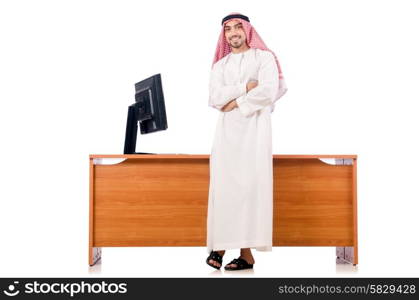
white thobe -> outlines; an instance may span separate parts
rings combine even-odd
[[[210,177],[207,218],[207,251],[240,248],[253,248],[259,251],[272,251],[273,207],[273,167],[272,146],[271,113],[274,109],[274,104],[287,90],[284,79],[278,79],[278,71],[274,56],[270,51],[251,48],[243,52],[235,54],[231,52],[214,64],[211,73],[209,89],[209,106],[220,111],[218,119],[210,159]],[[221,108],[235,98],[239,107],[224,113]],[[258,86],[246,93],[246,83],[252,80],[258,80]]]

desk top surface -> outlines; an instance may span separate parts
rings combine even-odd
[[[174,159],[172,158],[181,159],[209,159],[210,155],[208,154],[195,154],[173,153],[163,153],[161,154],[90,154],[89,157],[90,159],[99,158],[114,158],[137,159]],[[273,159],[284,159],[282,158],[291,159],[302,159],[325,158],[347,158],[357,159],[357,155],[353,154],[346,154],[348,155],[340,154],[323,154],[305,155],[295,154],[291,155],[287,154],[273,154]]]

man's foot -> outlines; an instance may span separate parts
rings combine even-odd
[[[222,265],[218,262],[212,259],[209,259],[208,263],[215,267],[220,268],[221,266]],[[225,253],[225,250],[221,250],[223,251],[215,251],[213,252],[217,252],[222,258]]]
[[[240,255],[239,258],[243,259],[249,264],[254,264],[255,262],[255,261],[252,255],[248,255],[244,256],[245,255]],[[230,263],[226,265],[225,268],[232,269],[233,269],[237,268],[237,264],[234,263]]]

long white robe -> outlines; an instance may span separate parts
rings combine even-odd
[[[284,79],[278,80],[278,71],[274,56],[271,52],[263,50],[251,48],[239,54],[231,53],[221,59],[212,67],[209,89],[209,106],[220,111],[216,127],[215,135],[210,157],[210,177],[207,218],[207,252],[214,250],[223,250],[237,248],[253,248],[259,251],[272,251],[273,205],[273,170],[271,116],[276,101],[287,91]],[[239,107],[227,112],[222,112],[221,108],[233,99],[237,101]],[[246,93],[246,83],[251,80],[258,80],[258,86]]]

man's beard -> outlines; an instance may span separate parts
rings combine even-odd
[[[243,45],[244,41],[241,39],[237,42],[229,41],[229,45],[234,48],[239,48]]]

